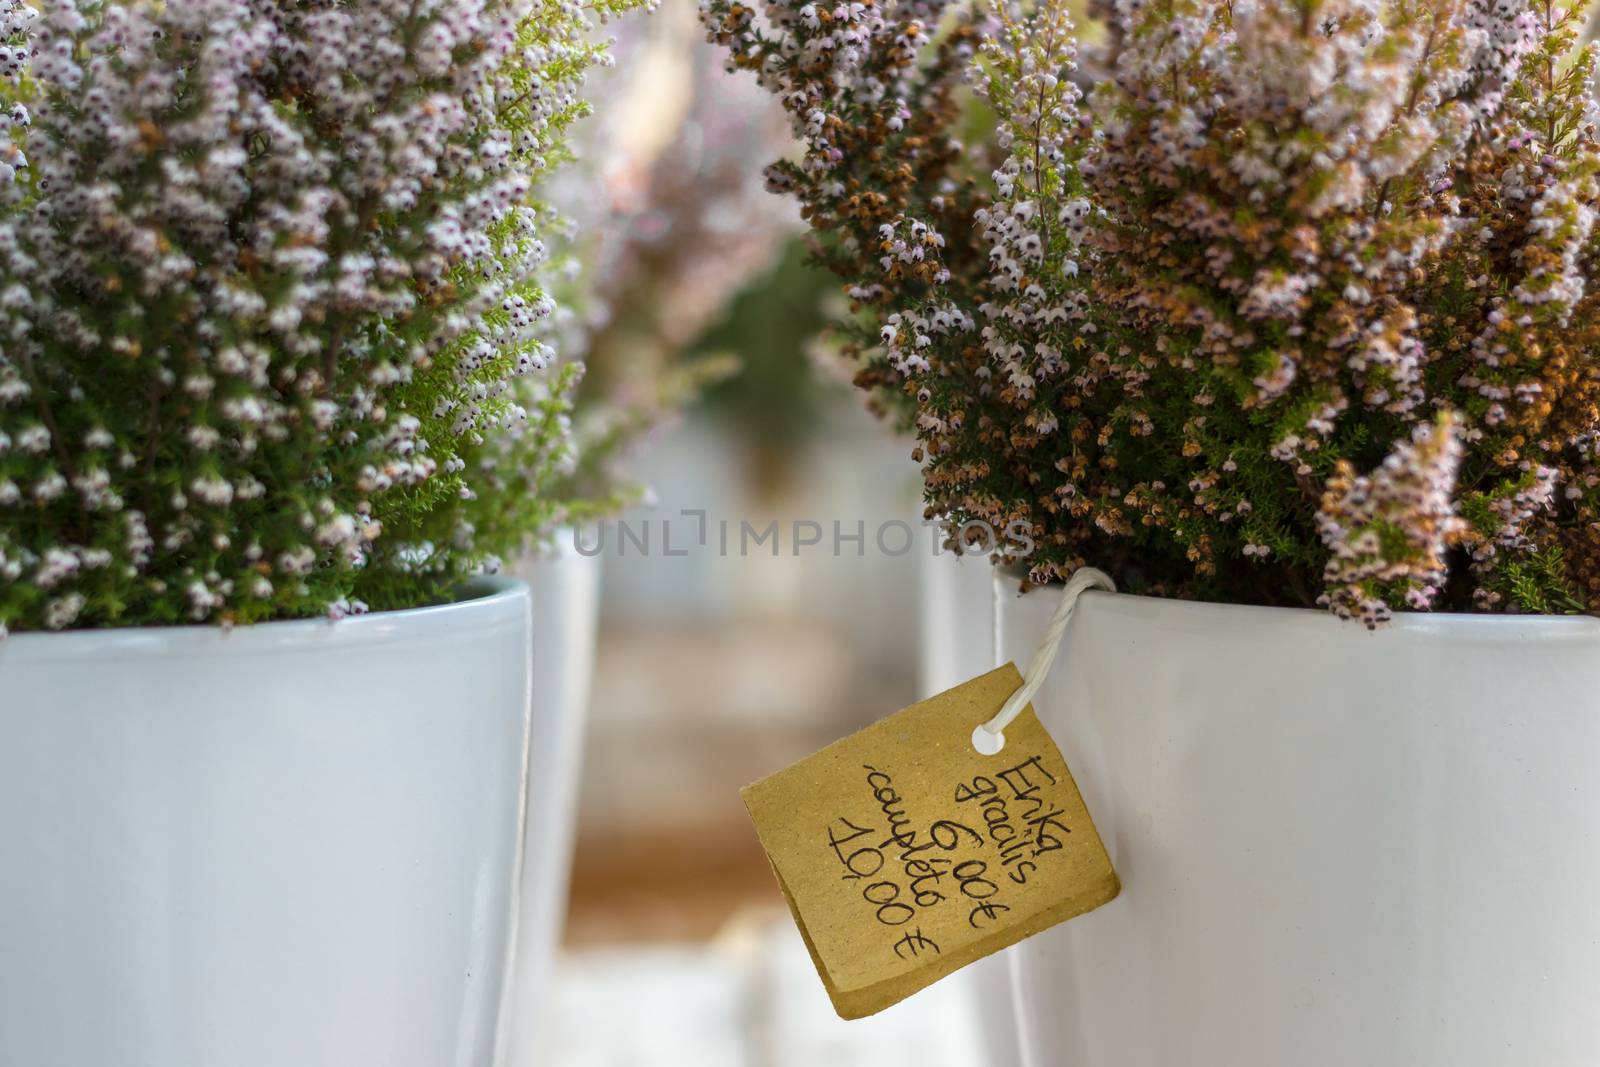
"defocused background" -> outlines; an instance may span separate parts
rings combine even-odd
[[[761,167],[790,150],[785,121],[775,102],[746,76],[728,76],[699,32],[692,0],[666,0],[656,15],[617,26],[617,62],[591,89],[605,104],[584,129],[585,160],[554,196],[583,236],[565,345],[589,363],[583,394],[608,416],[583,430],[594,441],[656,427],[611,461],[624,479],[646,488],[638,503],[605,533],[602,620],[581,791],[571,902],[552,1006],[551,1062],[564,1067],[700,1065],[982,1064],[966,998],[944,983],[873,1019],[847,1025],[833,1016],[741,806],[739,788],[926,694],[917,693],[918,571],[934,539],[920,524],[918,480],[909,445],[863,411],[837,362],[813,342],[838,286],[806,266],[793,205],[763,190]],[[915,546],[899,555],[880,550],[876,532],[897,520],[914,528]],[[795,524],[817,523],[822,543],[794,549]],[[884,535],[891,551],[900,551],[909,531],[895,526]],[[779,543],[753,540],[776,521]],[[662,414],[693,394],[679,415],[662,422]]]

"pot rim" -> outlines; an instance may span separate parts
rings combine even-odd
[[[230,627],[209,623],[173,626],[124,627],[16,633],[0,640],[0,671],[10,661],[74,660],[143,657],[186,657],[206,655],[246,655],[345,650],[378,644],[403,636],[407,640],[427,640],[479,632],[530,617],[530,594],[527,582],[509,577],[482,575],[464,582],[462,599],[414,608],[376,612],[334,620],[324,617],[270,621]]]
[[[1341,629],[1368,634],[1378,640],[1386,633],[1450,635],[1488,639],[1500,638],[1525,640],[1531,637],[1600,638],[1600,618],[1589,614],[1563,615],[1396,611],[1390,621],[1369,632],[1359,620],[1344,620],[1323,609],[1245,604],[1217,601],[1202,601],[1097,590],[1084,592],[1084,604],[1094,603],[1096,614],[1109,608],[1126,617],[1152,621],[1168,620],[1219,625],[1248,616],[1258,623],[1269,614],[1283,626],[1322,627],[1330,633]],[[1056,599],[1048,594],[1060,589],[1063,583],[1054,582],[1022,592],[1013,584],[1022,574],[1009,568],[994,568],[996,601],[1003,604],[1030,600],[1050,603],[1053,612]]]

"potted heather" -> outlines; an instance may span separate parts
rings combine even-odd
[[[822,264],[844,279],[861,385],[914,428],[932,514],[1028,535],[998,542],[997,657],[1025,662],[1059,601],[1046,587],[1091,564],[1113,575],[1122,592],[1086,594],[1036,708],[1067,754],[1123,879],[1118,901],[1013,949],[1011,993],[1027,1062],[1105,1065],[1589,1064],[1600,1055],[1600,927],[1595,772],[1600,761],[1600,573],[1595,230],[1599,153],[1592,101],[1595,53],[1580,44],[1585,8],[1531,0],[1095,4],[1080,36],[1061,0],[1019,4],[706,2],[708,31],[780,98],[806,151],[768,170],[769,186],[800,198]]]
[[[545,236],[553,222],[533,192],[563,152],[583,71],[604,57],[588,24],[630,6],[623,0],[579,8],[541,0],[311,3],[0,2],[6,131],[0,149],[0,634],[0,980],[0,1062],[190,1067],[372,1064],[489,1067],[503,1041],[522,846],[530,712],[547,704],[532,663],[528,588],[490,574],[574,510],[561,491],[575,462],[569,428],[576,367],[551,363]]]

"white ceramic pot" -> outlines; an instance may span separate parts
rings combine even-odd
[[[514,930],[531,683],[529,594],[522,584],[495,580],[461,603],[343,620],[272,623],[226,631],[211,626],[16,635],[0,643],[0,1065],[24,1067],[491,1067],[500,1022]]]
[[[524,563],[517,571],[532,588],[534,671],[539,683],[535,696],[528,783],[524,871],[514,990],[511,1010],[508,1067],[533,1067],[546,1062],[550,972],[565,914],[572,855],[579,776],[595,656],[601,557],[579,554],[570,531],[560,531],[554,556]]]
[[[1014,948],[1015,984],[1026,1062],[1044,1067],[1594,1067],[1600,1055],[1600,619],[1407,615],[1375,634],[1318,612],[1185,603],[1090,592],[1081,601],[1051,676],[1033,703],[1067,757],[1122,879],[1119,899]],[[1007,589],[1000,599],[1000,657],[1025,663],[1058,599],[1048,589],[1017,598]]]
[[[935,695],[995,668],[997,586],[989,558],[971,555],[959,556],[947,551],[936,555],[919,545],[919,551],[927,551],[921,562],[921,617],[920,698]],[[983,1067],[1019,1067],[1021,1059],[1008,972],[1009,952],[982,958],[944,981],[968,986],[984,1054]]]

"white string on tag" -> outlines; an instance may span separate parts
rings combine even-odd
[[[1075,571],[1063,588],[1060,601],[1045,631],[1023,676],[1023,683],[1011,696],[995,716],[975,728],[971,743],[981,755],[997,754],[1005,744],[1003,731],[1026,707],[1049,673],[1079,598],[1083,592],[1093,588],[1116,593],[1115,583],[1107,574],[1095,568],[1083,567]]]

